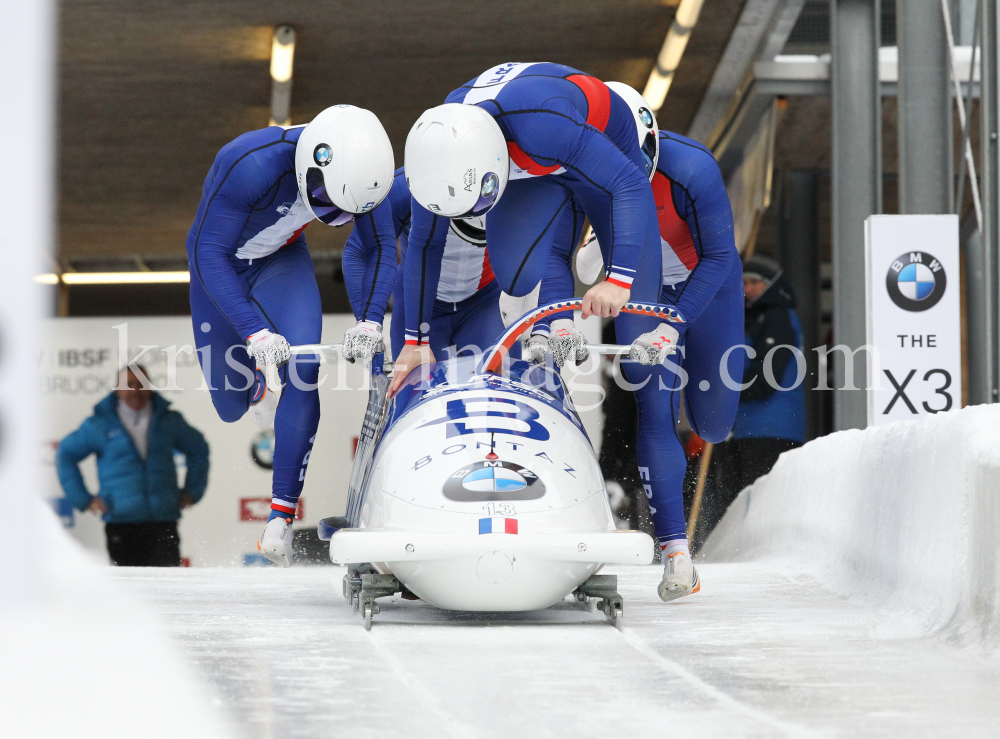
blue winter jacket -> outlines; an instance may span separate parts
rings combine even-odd
[[[764,366],[767,355],[776,346],[795,346],[801,353],[803,338],[801,324],[794,308],[795,302],[794,295],[786,276],[782,274],[774,282],[757,300],[747,306],[745,316],[746,344],[755,348],[756,356],[752,359],[746,356],[743,383],[752,383],[742,394],[732,432],[733,438],[775,438],[801,442],[805,442],[805,382],[797,382],[799,366],[792,351],[782,348],[773,353],[771,367],[774,378],[782,389],[777,389],[767,382]]]
[[[96,454],[100,489],[98,494],[108,508],[103,520],[112,523],[126,523],[177,520],[180,516],[180,493],[174,460],[175,449],[186,456],[187,471],[184,489],[195,502],[201,499],[207,486],[209,463],[209,447],[202,434],[187,423],[179,412],[169,409],[170,402],[153,392],[153,414],[150,422],[147,459],[142,459],[130,435],[118,418],[116,393],[112,393],[95,406],[93,415],[60,442],[56,457],[57,473],[67,499],[79,510],[85,510],[94,498],[84,484],[78,464],[91,454]]]

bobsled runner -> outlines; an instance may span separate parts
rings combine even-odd
[[[486,354],[445,360],[413,370],[393,398],[387,398],[388,379],[380,354],[371,365],[370,396],[352,470],[346,516],[324,519],[319,526],[320,539],[329,540],[330,561],[349,567],[343,585],[345,598],[362,614],[366,629],[379,609],[376,599],[405,591],[438,608],[471,611],[522,611],[548,608],[574,592],[580,602],[593,598],[614,624],[624,610],[615,575],[596,575],[602,565],[650,564],[655,544],[645,532],[616,530],[597,456],[560,375],[550,367],[510,360],[506,354],[521,334],[540,318],[581,307],[579,299],[542,306],[513,323]],[[673,307],[631,303],[623,311],[677,320]],[[610,354],[629,350],[627,346],[590,345],[592,352]],[[296,347],[296,351],[318,350],[314,347]]]

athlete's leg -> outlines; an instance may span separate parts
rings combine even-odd
[[[541,282],[538,300],[539,306],[572,298],[575,293],[575,282],[573,270],[573,259],[576,248],[580,241],[586,216],[582,208],[574,196],[566,206],[561,208],[553,227],[554,232],[545,275]],[[568,311],[563,313],[554,314],[536,324],[536,329],[548,327],[553,320],[564,319],[573,320],[573,313]]]
[[[280,371],[283,388],[274,423],[275,439],[273,462],[272,497],[294,512],[302,487],[320,416],[320,405],[317,384],[319,363],[316,355],[296,355]],[[284,336],[291,345],[320,343],[321,337],[322,309],[312,261],[304,244],[290,247],[273,255],[265,266],[251,278],[250,298],[263,315],[271,330]],[[278,514],[288,512],[275,508]]]
[[[454,303],[447,303],[436,300],[428,334],[428,342],[436,360],[441,361],[457,355],[453,346],[453,329],[457,313],[454,309]]]
[[[727,349],[744,344],[744,301],[741,263],[734,254],[732,269],[713,299],[707,305],[695,324],[686,330],[687,355],[684,363],[691,379],[685,391],[686,413],[694,431],[704,440],[715,443],[724,441],[731,431],[739,402],[740,390],[727,387],[719,371]],[[729,377],[736,382],[741,382],[745,355],[741,349],[730,353],[727,362]],[[665,289],[664,302],[673,302],[672,291]]]
[[[683,499],[683,481],[686,468],[686,457],[677,433],[679,413],[680,390],[684,380],[685,335],[678,341],[678,352],[667,359],[667,368],[661,365],[654,368],[623,362],[623,375],[637,385],[634,392],[638,413],[636,451],[640,480],[648,499],[655,534],[662,546],[668,542],[685,539],[686,533]]]
[[[209,385],[212,401],[221,419],[229,424],[238,420],[249,410],[255,390],[254,370],[255,365],[245,349],[245,339],[238,334],[208,294],[197,275],[193,273],[190,285],[190,300],[195,343],[204,376]]]
[[[490,262],[500,289],[515,297],[520,297],[530,293],[545,275],[553,242],[558,236],[560,219],[572,206],[572,193],[556,180],[548,176],[509,181],[503,196],[487,215],[487,236]]]
[[[499,308],[500,287],[494,282],[461,304],[455,318],[452,332],[451,341],[462,355],[468,355],[481,353],[494,344],[505,330]],[[515,350],[519,350],[519,345],[515,345]]]
[[[635,393],[639,414],[637,455],[642,481],[650,500],[655,532],[662,545],[686,538],[683,505],[683,482],[686,460],[677,432],[680,388],[684,385],[688,416],[696,432],[708,441],[720,441],[729,435],[739,398],[739,392],[730,390],[722,381],[719,368],[722,357],[729,347],[743,343],[742,273],[736,260],[736,267],[694,325],[688,327],[679,340],[677,353],[668,359],[668,364],[678,367],[677,375],[665,367],[647,368],[634,364],[623,367],[625,376],[633,383],[641,383],[648,376],[649,382]],[[743,355],[735,351],[729,361],[730,377],[741,379]],[[675,291],[664,288],[660,302],[674,303]],[[707,390],[701,389],[703,380],[709,383]]]
[[[656,535],[661,543],[684,539],[686,535],[683,505],[683,479],[686,467],[686,459],[677,434],[677,424],[679,409],[679,391],[683,385],[685,340],[683,333],[678,343],[678,353],[668,359],[668,365],[644,366],[634,362],[622,362],[622,374],[633,386],[638,413],[636,451],[641,482],[648,497]],[[633,302],[659,303],[662,282],[660,237],[652,191],[641,214],[645,224],[643,245],[630,297]],[[578,193],[595,229],[607,264],[610,257],[611,234],[609,208],[601,206],[605,193],[584,189]],[[615,321],[616,340],[621,344],[629,344],[639,335],[656,327],[660,321],[656,318],[622,313]]]

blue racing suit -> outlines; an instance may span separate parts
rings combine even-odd
[[[582,227],[581,209],[589,218],[600,241],[611,282],[631,290],[631,299],[655,302],[659,295],[660,253],[655,206],[637,138],[633,114],[627,104],[597,79],[563,65],[546,63],[528,64],[509,63],[493,68],[450,94],[445,102],[478,105],[493,116],[507,140],[511,174],[504,193],[486,217],[492,269],[502,290],[517,297],[530,293],[546,274],[551,261],[569,260],[558,253],[560,244],[569,244],[569,252],[577,241],[561,232]],[[413,200],[409,248],[404,268],[407,343],[429,343],[424,326],[432,315],[449,220],[425,209]],[[634,337],[656,326],[655,318],[630,315],[620,322],[621,330]]]
[[[291,345],[320,343],[322,311],[313,265],[302,233],[314,217],[303,202],[296,183],[294,154],[302,127],[270,127],[241,135],[221,149],[205,181],[201,201],[187,239],[192,317],[199,359],[217,412],[225,422],[235,422],[247,412],[259,387],[254,375],[255,363],[245,349],[247,337],[265,328],[282,335]],[[319,419],[318,356],[295,356],[281,371],[284,390],[276,413],[272,496],[293,509],[300,494]],[[369,245],[363,287],[369,294],[369,320],[381,321],[396,269],[395,241],[389,205],[385,203],[358,217],[346,212],[323,219],[335,226],[355,221],[355,231]]]
[[[660,130],[660,154],[652,182],[660,233],[663,283],[659,302],[675,306],[685,322],[679,326],[678,351],[663,365],[651,368],[636,364],[623,363],[624,376],[637,385],[650,378],[635,394],[639,416],[636,449],[640,478],[649,499],[655,532],[661,543],[686,537],[683,501],[683,482],[687,461],[677,433],[681,389],[684,393],[686,414],[694,432],[706,441],[717,443],[727,438],[733,425],[740,397],[744,355],[743,350],[726,351],[743,343],[744,305],[741,261],[735,246],[731,206],[715,157],[703,145],[677,134]],[[625,339],[615,320],[620,342]],[[724,363],[728,378],[720,375]]]
[[[658,165],[651,182],[658,224],[662,282],[658,291],[657,302],[675,306],[684,321],[674,325],[680,333],[677,352],[663,365],[649,367],[625,360],[621,369],[634,390],[639,417],[636,452],[641,480],[649,500],[655,531],[661,543],[686,537],[683,501],[683,480],[687,462],[678,434],[680,390],[684,390],[686,413],[694,431],[706,441],[720,442],[730,434],[739,401],[744,355],[739,349],[726,356],[726,351],[743,343],[743,306],[742,265],[734,244],[732,212],[720,171],[710,151],[695,141],[661,130]],[[630,343],[634,337],[626,315],[616,318],[616,332],[619,343]],[[566,288],[551,300],[565,299],[573,295],[572,277],[562,265],[552,267],[563,272]],[[725,356],[729,377],[724,379],[719,372]]]
[[[437,289],[427,333],[431,347],[437,359],[447,358],[451,346],[456,354],[478,353],[491,345],[504,329],[499,307],[500,290],[495,280],[490,263],[485,232],[466,221],[452,221],[446,234],[442,260],[442,277]],[[344,249],[343,268],[355,317],[362,321],[363,311],[368,309],[368,293],[360,289],[366,256],[371,259],[361,234],[356,231],[348,239]],[[403,168],[398,168],[387,200],[390,204],[394,228],[404,260],[407,252],[411,215],[411,195],[405,180]],[[393,355],[397,356],[404,343],[405,303],[402,270],[398,270],[393,288],[393,315],[390,331]]]

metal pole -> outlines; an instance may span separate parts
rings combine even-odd
[[[966,109],[963,101],[960,82],[954,60],[954,41],[951,24],[949,4],[949,0],[940,0],[946,40],[946,50],[949,63],[949,72],[955,93],[956,107],[962,132],[962,144],[960,158],[961,165],[959,179],[964,181],[966,162],[968,166],[970,180],[973,184],[971,190],[974,208],[979,228],[982,229],[982,216],[978,190],[976,170],[973,151],[968,136],[969,129],[967,123]],[[970,67],[970,80],[969,84],[970,100],[972,89],[972,79],[974,75],[975,53],[974,47]],[[961,199],[957,197],[953,200],[954,206],[953,211],[961,217],[962,205]],[[959,189],[960,195],[963,190]]]
[[[900,214],[944,214],[953,212],[953,161],[952,116],[949,85],[950,61],[940,0],[896,0],[896,15],[899,62],[898,66],[899,210]]]
[[[867,217],[881,211],[881,100],[878,73],[879,19],[878,0],[831,0],[832,183],[834,330],[834,342],[855,349],[866,344],[864,222]],[[855,390],[836,390],[834,400],[834,429],[864,428],[867,423],[867,369],[864,352],[858,352],[854,360]],[[836,377],[844,378],[842,352],[834,352]]]
[[[968,82],[968,93],[963,103],[960,88],[957,94],[960,102],[959,108],[961,112],[962,138],[961,150],[966,155],[960,158],[960,165],[955,202],[955,212],[961,216],[964,199],[964,192],[966,169],[968,163],[972,185],[971,190],[978,228],[981,233],[983,227],[981,202],[974,160],[974,154],[970,140],[971,118],[971,105],[973,97],[973,87],[976,82],[976,62],[979,43],[980,7],[977,2],[972,34],[972,49]],[[952,73],[957,77],[953,60]],[[950,50],[953,45],[949,39]],[[946,4],[948,0],[941,0]]]
[[[964,228],[960,244],[963,254],[965,277],[965,290],[968,379],[968,403],[972,405],[990,402],[989,386],[988,338],[984,327],[989,325],[987,305],[988,296],[987,279],[983,269],[984,261],[982,231],[976,228],[972,219],[965,218],[963,222]]]
[[[793,171],[788,174],[781,192],[780,250],[782,267],[795,293],[796,307],[801,323],[809,378],[815,378],[817,370],[817,356],[813,349],[819,342],[820,294],[819,250],[819,177],[816,171]],[[817,392],[808,392],[806,400],[807,439],[819,436],[818,424],[822,394]],[[816,385],[810,380],[810,386]]]
[[[998,305],[997,297],[998,279],[998,236],[1000,232],[1000,204],[998,198],[1000,161],[998,161],[998,133],[1000,129],[998,118],[998,46],[998,15],[997,0],[982,0],[981,17],[981,42],[982,52],[980,109],[981,113],[981,157],[983,222],[982,259],[984,319],[982,326],[969,328],[978,329],[977,341],[978,347],[975,356],[970,355],[970,361],[979,363],[976,372],[970,371],[970,381],[973,376],[979,378],[975,386],[970,387],[970,402],[997,402],[1000,383],[998,376]]]

